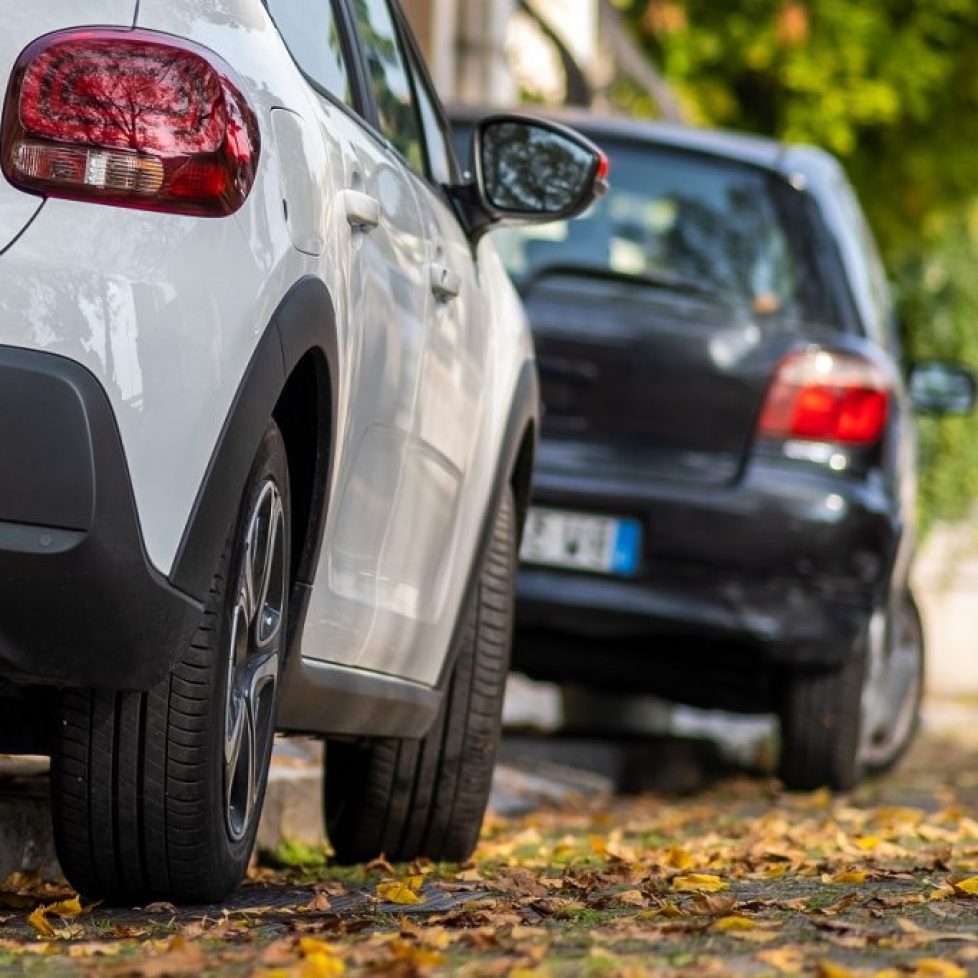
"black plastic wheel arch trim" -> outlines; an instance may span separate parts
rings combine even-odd
[[[337,341],[334,305],[323,281],[308,276],[298,281],[284,297],[258,344],[235,397],[213,453],[172,567],[169,579],[175,587],[204,600],[232,524],[259,442],[291,375],[301,358],[314,351],[322,356],[328,376],[323,380],[332,402],[320,408],[329,429],[329,438],[317,462],[316,484],[309,525],[306,529],[298,577],[299,581],[311,581],[321,545],[333,454],[330,450],[335,438],[335,386],[331,380],[337,376]],[[301,619],[302,609],[295,607],[295,599],[302,600],[302,591],[298,588],[291,613],[293,622]]]
[[[79,362],[45,351],[0,347],[0,446],[9,474],[0,486],[0,673],[18,683],[146,690],[165,675],[172,662],[172,653],[190,641],[202,610],[201,604],[169,583],[150,563],[145,548],[121,437],[108,396],[97,378]]]

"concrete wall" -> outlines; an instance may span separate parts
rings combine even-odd
[[[515,0],[403,0],[405,12],[418,38],[429,64],[436,87],[445,102],[459,101],[478,103],[509,104],[515,100],[516,92],[507,54],[507,36],[515,8]]]
[[[922,614],[927,644],[927,692],[943,697],[978,695],[978,518],[971,522],[935,527],[926,539],[918,554],[913,573],[914,588]]]

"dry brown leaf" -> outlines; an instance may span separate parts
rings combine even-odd
[[[616,893],[615,898],[619,903],[631,906],[646,908],[648,901],[641,891],[635,889],[631,889]]]
[[[124,973],[135,978],[193,978],[209,964],[208,958],[199,945],[187,941],[178,935],[165,944],[162,953],[153,955],[127,962]]]
[[[753,956],[757,959],[772,966],[782,973],[794,973],[802,970],[805,960],[805,954],[802,948],[795,946],[786,946],[778,948],[759,951]]]
[[[967,932],[955,932],[928,930],[906,918],[898,918],[896,921],[897,925],[904,934],[914,939],[915,943],[921,945],[944,941],[978,942],[978,934]]]

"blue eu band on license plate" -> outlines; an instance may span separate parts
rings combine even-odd
[[[634,575],[638,569],[641,535],[641,525],[635,520],[620,520],[617,527],[612,554],[611,572],[624,575]]]

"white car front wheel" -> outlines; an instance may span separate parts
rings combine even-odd
[[[289,487],[285,447],[278,428],[270,422],[257,452],[239,513],[213,581],[198,631],[167,677],[147,693],[65,689],[62,693],[52,763],[52,808],[57,852],[67,879],[84,895],[124,905],[165,899],[177,903],[209,903],[223,898],[242,881],[251,854],[266,785],[273,735],[287,623],[290,522]]]

